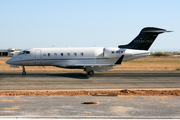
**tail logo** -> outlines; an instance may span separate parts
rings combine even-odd
[[[153,43],[155,41],[153,40],[135,40],[134,43]]]

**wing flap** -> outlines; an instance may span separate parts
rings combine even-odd
[[[66,65],[66,67],[75,66],[73,67],[77,66],[80,67],[78,66],[85,67],[101,67],[110,66],[114,66],[110,64],[68,64],[70,65]]]

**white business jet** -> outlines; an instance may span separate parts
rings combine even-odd
[[[166,32],[171,32],[164,29],[163,29],[151,27],[147,27],[143,29],[142,29],[138,36],[132,41],[129,44],[125,45],[121,45],[117,47],[119,48],[111,48],[95,47],[73,48],[36,48],[26,49],[16,56],[6,61],[7,64],[10,64],[11,67],[15,67],[22,66],[23,70],[22,74],[26,75],[25,66],[54,66],[63,68],[74,69],[82,69],[88,73],[89,75],[93,75],[95,70],[101,72],[107,70],[113,69],[113,66],[120,64],[122,62],[147,56],[150,55],[150,51],[148,51],[151,45],[159,34]]]

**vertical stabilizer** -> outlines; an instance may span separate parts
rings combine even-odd
[[[148,50],[158,35],[165,32],[170,32],[172,31],[167,31],[164,29],[152,27],[145,27],[147,28],[143,28],[137,37],[132,41],[129,44],[125,45],[120,45],[117,47],[122,48],[132,49],[143,50]]]

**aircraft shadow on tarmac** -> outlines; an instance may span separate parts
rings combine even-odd
[[[16,72],[1,72],[0,75],[0,77],[6,76],[11,77],[63,77],[79,79],[85,79],[94,78],[92,77],[96,78],[99,77],[97,78],[110,77],[180,77],[180,74],[178,73],[97,73],[92,76],[85,73],[71,73],[73,72],[69,73],[54,73],[48,72],[50,73],[44,72],[46,73],[42,72],[36,72],[38,73],[33,72],[30,72],[25,75],[20,74],[22,73]]]
[[[88,78],[92,76],[86,74],[80,73],[52,73],[50,74],[46,74],[47,76],[51,76],[64,77],[74,78],[79,79],[90,79]]]

